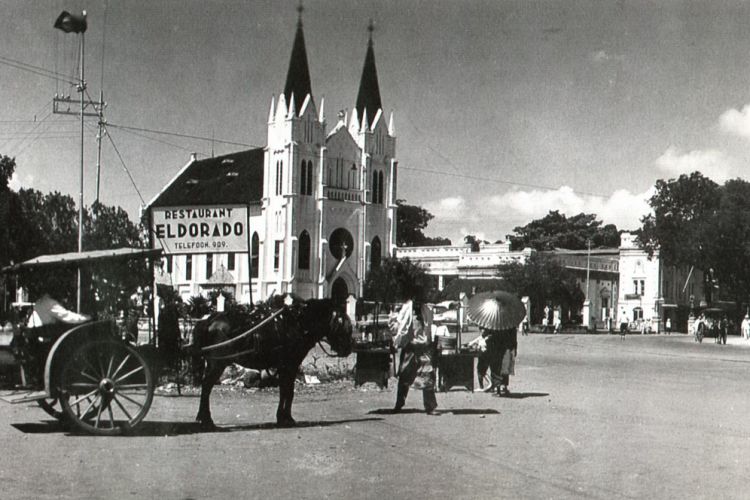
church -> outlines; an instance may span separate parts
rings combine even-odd
[[[230,293],[240,304],[263,300],[275,294],[294,293],[304,298],[332,298],[342,303],[348,296],[361,297],[367,272],[395,252],[397,178],[396,141],[392,114],[386,117],[381,103],[371,26],[355,105],[351,112],[339,112],[334,125],[329,128],[322,99],[317,103],[313,93],[300,11],[283,92],[273,96],[269,109],[266,147],[198,160],[195,155],[146,206],[151,246],[165,251],[164,263],[156,273],[155,283],[173,287],[184,300],[218,290]]]

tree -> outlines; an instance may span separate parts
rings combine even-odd
[[[10,249],[9,222],[10,200],[12,194],[9,187],[10,180],[15,170],[15,159],[0,154],[0,267],[3,267],[10,262]],[[6,276],[0,274],[0,303],[4,306],[7,302],[8,287],[6,284]]]
[[[396,243],[398,247],[422,246],[451,245],[450,239],[439,237],[432,238],[426,236],[423,231],[435,216],[422,207],[406,204],[405,200],[400,199],[396,201],[397,207],[397,220]]]
[[[720,186],[699,172],[694,172],[688,176],[684,174],[677,179],[665,180],[658,179],[655,186],[656,191],[649,201],[653,213],[641,219],[642,225],[638,235],[639,244],[652,256],[657,248],[662,260],[669,265],[680,266],[694,266],[702,270],[709,269],[708,257],[704,249],[706,224],[710,224],[708,217],[718,208],[720,201]]]
[[[0,154],[0,266],[9,261],[9,253],[10,249],[9,238],[9,213],[11,192],[9,186],[10,179],[15,171],[15,159]]]
[[[413,262],[409,259],[386,258],[381,262],[381,266],[369,272],[364,287],[364,299],[390,304],[412,298],[420,302],[425,302],[432,299],[434,295],[434,284],[432,279],[419,264]]]
[[[715,299],[716,283],[720,286],[721,295],[740,304],[747,301],[750,290],[750,183],[739,179],[727,181],[723,186],[697,172],[667,181],[659,180],[656,184],[656,192],[649,201],[654,214],[642,219],[642,227],[638,237],[639,244],[652,255],[658,250],[659,256],[666,264],[683,267],[692,267],[704,271],[704,292],[707,299]]]
[[[530,298],[532,308],[531,315],[535,321],[541,318],[544,306],[550,302],[576,312],[580,311],[583,304],[584,296],[577,283],[574,274],[552,258],[551,256],[537,253],[530,256],[525,263],[515,262],[499,266],[498,274],[506,284],[506,289],[520,296],[526,296]]]
[[[22,189],[17,192],[8,191],[8,222],[6,226],[8,247],[0,266],[21,262],[41,255],[77,251],[78,225],[78,213],[73,197],[56,192],[45,194],[32,189]],[[109,315],[123,308],[126,300],[138,286],[148,282],[147,266],[142,262],[119,262],[102,265],[91,265],[86,268],[91,273],[83,273],[82,285],[84,310]],[[92,208],[84,210],[84,250],[107,249],[122,246],[143,247],[139,230],[130,220],[124,210],[95,203]],[[56,268],[53,273],[48,269],[29,270],[22,273],[19,280],[29,292],[32,298],[37,298],[44,293],[50,294],[71,308],[75,302],[76,290],[76,269],[73,265]]]
[[[581,213],[569,218],[557,210],[549,212],[544,218],[534,220],[527,225],[514,228],[514,235],[510,235],[511,247],[514,251],[529,247],[541,251],[557,248],[564,248],[574,250],[586,249],[590,240],[592,247],[619,247],[619,232],[616,226],[611,224],[602,226],[602,221],[597,220],[595,214],[589,214]]]
[[[0,155],[0,193],[2,193],[9,189],[9,183],[15,171],[16,164],[15,159],[4,155]]]

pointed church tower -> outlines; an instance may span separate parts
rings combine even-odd
[[[378,111],[382,109],[382,105],[375,62],[372,33],[374,29],[373,24],[371,19],[368,29],[370,33],[366,55],[361,77],[359,89],[356,104],[356,112],[360,123],[369,130]]]
[[[262,237],[259,283],[262,297],[275,293],[295,292],[300,280],[298,272],[295,280],[296,263],[293,256],[297,254],[300,237],[309,243],[309,239],[317,237],[315,220],[304,214],[315,214],[314,201],[320,190],[319,182],[322,165],[321,147],[325,137],[323,114],[317,112],[312,92],[302,19],[303,8],[300,4],[297,26],[283,92],[271,102],[264,166],[264,193],[261,210],[265,223],[265,233]]]
[[[365,239],[370,247],[370,267],[382,257],[395,255],[396,237],[396,194],[397,164],[395,157],[395,140],[392,114],[388,124],[383,111],[373,45],[373,23],[371,19],[368,27],[369,39],[358,92],[353,122],[359,129],[357,133],[350,124],[350,131],[362,151],[361,172],[367,194],[367,204],[366,209],[375,220],[386,220],[385,227],[369,225]]]

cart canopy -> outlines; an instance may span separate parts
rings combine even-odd
[[[97,250],[81,252],[73,252],[58,254],[42,255],[20,263],[2,268],[3,273],[13,272],[25,269],[49,265],[74,264],[81,264],[105,261],[121,260],[143,258],[154,258],[159,257],[162,253],[162,249],[147,249],[127,247],[103,250]]]

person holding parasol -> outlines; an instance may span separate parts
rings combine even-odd
[[[480,327],[483,340],[486,345],[485,358],[490,370],[492,385],[496,390],[495,395],[500,396],[506,396],[510,395],[509,384],[509,377],[514,374],[515,359],[517,355],[517,332],[519,323],[526,317],[526,308],[519,298],[510,293],[503,291],[478,293],[468,301],[467,314],[470,320]]]

